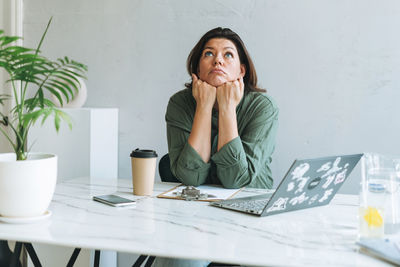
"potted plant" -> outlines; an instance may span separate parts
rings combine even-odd
[[[51,94],[62,104],[73,99],[80,87],[79,79],[84,78],[88,68],[85,65],[65,57],[53,61],[41,55],[40,49],[52,20],[50,19],[36,49],[28,48],[12,44],[21,37],[6,36],[3,30],[0,30],[0,67],[8,73],[12,91],[11,95],[0,94],[0,101],[2,105],[7,101],[12,101],[11,109],[8,113],[0,111],[0,132],[12,147],[15,153],[0,153],[0,217],[31,217],[44,215],[51,201],[54,192],[57,176],[57,155],[42,153],[31,153],[26,146],[28,133],[32,125],[39,122],[43,122],[50,117],[54,117],[54,125],[57,133],[62,120],[66,121],[71,129],[72,125],[67,114],[62,111],[53,103]]]

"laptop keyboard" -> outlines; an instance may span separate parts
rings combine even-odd
[[[259,199],[261,200],[256,200],[244,201],[228,203],[224,203],[224,206],[227,207],[237,210],[245,211],[257,214],[260,214],[263,210],[264,208],[267,204],[269,200],[270,199]]]

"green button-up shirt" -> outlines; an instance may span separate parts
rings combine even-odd
[[[196,102],[189,88],[178,92],[171,97],[168,104],[166,115],[168,146],[171,167],[171,171],[183,184],[197,186],[203,184],[221,184],[226,188],[239,188],[244,186],[260,188],[271,188],[273,184],[270,166],[275,145],[275,138],[278,125],[278,108],[270,96],[257,92],[246,93],[236,108],[238,132],[239,136],[226,144],[217,152],[218,138],[218,111],[213,110],[212,117],[211,141],[212,145],[210,162],[204,162],[198,153],[188,142],[195,114]]]

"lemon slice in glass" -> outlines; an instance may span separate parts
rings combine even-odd
[[[372,207],[368,207],[366,210],[364,217],[364,219],[367,223],[369,227],[374,226],[374,227],[378,227],[382,226],[383,222],[383,219],[380,213],[377,208]]]

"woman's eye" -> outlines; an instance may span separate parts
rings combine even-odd
[[[229,52],[228,51],[225,55],[225,57],[229,58],[233,58],[233,54]]]
[[[206,51],[204,54],[204,56],[209,57],[207,56],[211,56],[214,54],[210,51]]]

